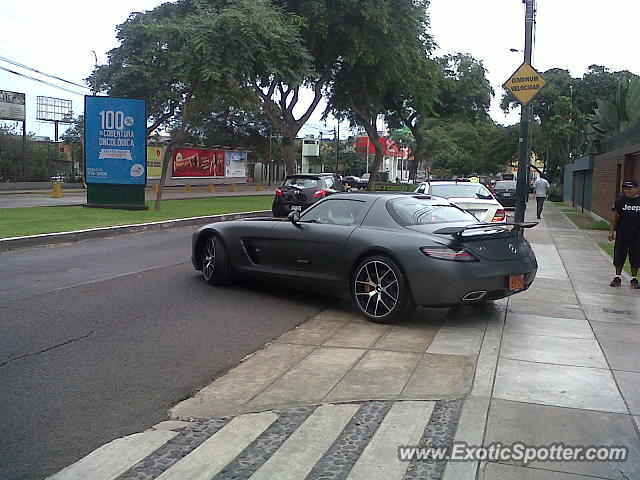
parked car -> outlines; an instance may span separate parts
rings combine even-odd
[[[477,303],[501,298],[526,290],[534,280],[537,269],[536,257],[523,234],[523,228],[533,227],[536,223],[515,223],[487,224],[443,198],[420,194],[369,192],[335,195],[321,200],[303,212],[291,211],[287,221],[271,218],[252,218],[208,224],[195,231],[192,238],[192,262],[195,269],[201,271],[205,282],[214,285],[228,284],[238,277],[266,278],[271,284],[282,284],[352,299],[361,313],[373,322],[388,323],[402,319],[415,305],[435,307]]]
[[[506,213],[502,206],[485,186],[479,183],[464,181],[431,181],[429,182],[422,182],[415,190],[416,193],[425,193],[445,198],[474,215],[478,220],[486,222],[501,222],[506,220]]]
[[[508,207],[515,207],[516,199],[516,186],[517,182],[514,180],[497,180],[493,188],[493,191],[496,198],[503,206]]]
[[[285,216],[292,210],[304,210],[321,199],[332,194],[345,191],[342,181],[335,174],[297,174],[287,176],[281,185],[276,188],[275,197],[272,206],[272,212],[273,216]]]
[[[361,188],[361,181],[360,177],[354,176],[344,176],[346,177],[342,177],[342,182],[346,190],[347,189],[352,188],[357,189]]]

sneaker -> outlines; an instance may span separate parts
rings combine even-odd
[[[621,281],[620,277],[617,277],[617,276],[611,281],[610,286],[614,287],[618,287],[621,286]]]
[[[630,282],[630,287],[636,289],[640,289],[640,286],[638,281],[636,278],[632,278]]]

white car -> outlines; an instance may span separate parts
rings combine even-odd
[[[503,207],[485,186],[479,183],[455,181],[429,181],[421,183],[413,192],[424,193],[446,198],[451,202],[474,215],[479,220],[485,222],[501,222],[506,220],[506,214]]]

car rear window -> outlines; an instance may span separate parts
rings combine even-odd
[[[465,183],[463,184],[431,184],[429,192],[434,195],[446,198],[478,198],[477,193],[483,196],[487,196],[491,195],[489,191],[483,185],[475,183]]]
[[[478,221],[473,215],[450,204],[444,204],[434,203],[433,200],[422,199],[418,197],[409,197],[391,200],[387,202],[387,209],[394,220],[398,223],[403,226],[417,225],[435,223],[447,223],[465,221]]]
[[[516,189],[516,181],[497,181],[495,185],[496,190],[497,189]]]
[[[285,179],[285,180],[282,186],[285,187],[293,186],[301,188],[319,188],[321,187],[320,183],[320,179],[316,177],[289,177]]]

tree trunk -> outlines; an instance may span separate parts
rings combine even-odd
[[[172,160],[173,156],[173,150],[175,146],[186,138],[187,115],[189,110],[189,106],[190,102],[193,97],[193,89],[187,95],[182,113],[182,119],[175,135],[172,134],[171,138],[163,157],[162,172],[158,188],[154,209],[156,211],[160,211],[164,187],[169,166],[169,164]]]
[[[283,159],[285,170],[286,175],[291,175],[296,173],[296,161],[295,156],[294,145],[295,133],[294,136],[286,135],[282,136],[282,149]]]

